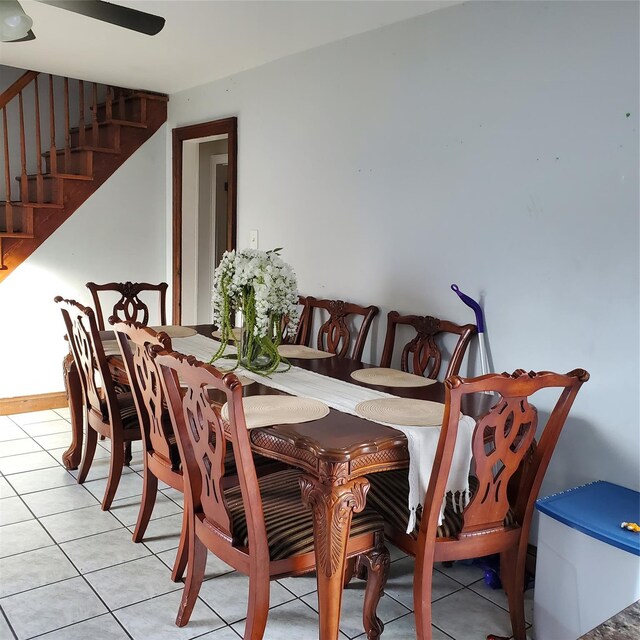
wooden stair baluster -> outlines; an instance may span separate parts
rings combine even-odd
[[[109,121],[113,119],[113,104],[114,90],[113,86],[107,86],[107,93],[105,106],[106,118]]]
[[[120,120],[125,120],[125,103],[124,92],[121,88],[119,91],[118,118]]]
[[[84,89],[84,82],[80,79],[78,84],[79,104],[79,146],[84,147],[86,144],[85,113],[85,109],[84,98],[85,94]]]
[[[50,173],[57,174],[57,151],[56,146],[55,123],[55,104],[54,91],[53,78],[52,74],[49,74],[49,101],[50,123]]]
[[[65,77],[64,80],[64,117],[65,139],[64,155],[65,161],[65,173],[69,173],[69,167],[71,163],[71,155],[70,130],[69,107],[69,79]]]
[[[26,162],[26,149],[25,134],[24,119],[23,96],[22,91],[18,94],[19,100],[19,112],[20,134],[21,173],[20,178],[20,194],[21,202],[25,203],[28,202],[28,186]]]
[[[146,98],[142,100],[141,105],[141,114],[140,121],[142,122],[146,122],[147,118],[147,102]]]
[[[42,170],[42,163],[41,152],[42,148],[41,137],[40,112],[39,97],[39,83],[37,77],[34,82],[34,93],[35,129],[36,133],[35,138],[35,157],[37,165],[36,176],[36,201],[41,204],[44,200],[44,184]]]
[[[99,138],[98,113],[98,92],[97,83],[94,82],[92,88],[92,104],[91,108],[92,114],[92,144],[95,148],[99,146]]]
[[[8,139],[8,131],[6,107],[2,108],[3,125],[4,147],[5,173],[5,221],[4,230],[8,233],[13,233],[13,207],[11,203],[11,189],[10,166],[10,161]],[[0,263],[3,267],[2,258],[2,253],[0,250]]]

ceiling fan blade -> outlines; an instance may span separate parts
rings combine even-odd
[[[165,19],[159,16],[151,14],[127,7],[100,0],[41,0],[45,4],[66,10],[148,35],[155,35],[161,31],[165,24]]]

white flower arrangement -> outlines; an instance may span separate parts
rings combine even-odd
[[[294,271],[278,254],[279,248],[267,252],[251,249],[226,252],[214,273],[213,302],[213,318],[221,332],[221,347],[212,358],[211,363],[221,356],[232,335],[231,314],[235,311],[242,311],[244,319],[243,331],[245,340],[242,349],[238,348],[238,362],[247,368],[254,369],[258,351],[268,355],[268,366],[259,368],[272,373],[281,361],[277,349],[282,337],[282,319],[288,318],[288,332],[295,332],[299,317],[297,281]]]

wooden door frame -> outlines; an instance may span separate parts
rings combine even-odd
[[[183,144],[186,141],[218,135],[228,134],[228,188],[227,211],[229,219],[227,230],[227,250],[235,249],[237,233],[237,117],[222,119],[172,129],[172,183],[173,205],[172,240],[172,322],[177,325],[181,323],[182,287],[182,196]]]

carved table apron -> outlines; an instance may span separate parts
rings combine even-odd
[[[395,429],[332,409],[326,417],[312,422],[255,429],[251,431],[252,448],[258,453],[300,468],[305,472],[301,480],[302,501],[314,513],[314,529],[317,570],[320,640],[338,640],[347,545],[352,514],[364,508],[369,485],[365,474],[408,467],[409,457],[405,435]],[[71,470],[80,463],[83,430],[82,409],[82,394],[72,358],[66,358],[64,369],[72,420],[72,444],[63,455],[64,465]],[[355,384],[360,384],[349,377],[351,372],[369,365],[346,359],[334,357],[315,360],[290,359],[296,366]],[[425,387],[405,388],[363,385],[400,396],[429,400],[444,401],[443,384],[437,383]],[[244,395],[259,395],[280,393],[274,389],[257,383],[246,386]],[[198,325],[197,332],[209,337],[213,328],[209,325]]]

